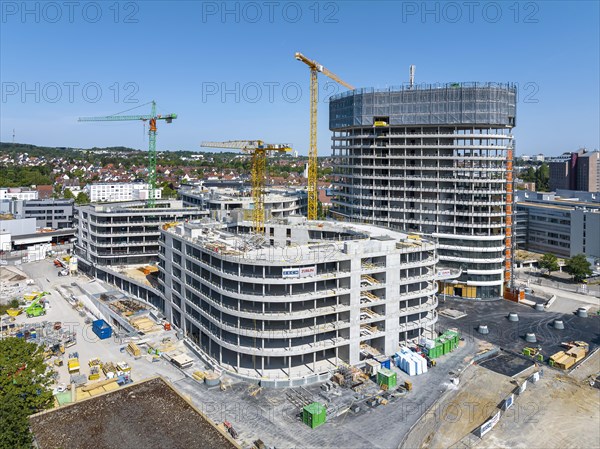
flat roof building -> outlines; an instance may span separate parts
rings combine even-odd
[[[238,449],[242,447],[220,429],[214,423],[182,396],[169,384],[160,377],[134,383],[94,397],[32,415],[29,419],[32,432],[34,436],[34,447],[42,449],[114,448],[154,448],[158,447],[178,449],[199,448],[224,449]]]
[[[503,287],[510,277],[512,264],[513,140],[512,129],[516,123],[516,87],[508,84],[482,83],[450,83],[445,85],[391,87],[387,89],[358,89],[333,96],[330,101],[330,129],[333,133],[332,155],[337,159],[334,171],[336,195],[332,201],[332,214],[339,220],[356,220],[427,235],[439,239],[440,266],[461,272],[458,280],[444,286],[446,294],[475,298],[495,298],[503,296]]]
[[[582,149],[576,152],[566,152],[559,156],[548,159],[550,172],[549,186],[552,191],[559,189],[592,192],[600,192],[600,152],[596,150],[589,153],[586,149]]]
[[[106,202],[119,202],[128,201],[147,200],[149,197],[149,185],[144,182],[117,182],[115,183],[96,183],[86,185],[84,189],[88,195],[91,203]],[[162,189],[155,189],[155,199],[161,199]]]
[[[250,212],[253,208],[253,197],[250,189],[241,187],[237,188],[214,187],[208,188],[188,187],[180,189],[178,193],[182,200],[184,205],[198,207],[208,211],[211,218],[221,220],[230,215],[232,211],[240,210]],[[291,215],[306,215],[307,207],[307,192],[288,189],[268,189],[264,198],[264,206],[266,217],[275,218],[282,218]]]
[[[429,240],[376,226],[328,222],[308,222],[301,216],[266,222],[264,236],[251,233],[251,222],[218,223],[213,221],[187,222],[161,232],[159,288],[165,297],[165,316],[196,345],[210,364],[237,376],[285,386],[309,383],[328,379],[331,371],[342,362],[357,364],[371,355],[396,353],[400,344],[424,335],[431,336],[437,319],[436,244]]]
[[[559,191],[560,195],[551,192],[547,193],[524,191],[516,191],[516,241],[519,248],[542,253],[551,253],[564,258],[572,257],[578,254],[584,254],[588,257],[600,260],[600,194],[593,194],[586,192]]]
[[[140,268],[150,264],[156,264],[158,260],[160,230],[163,225],[201,218],[208,213],[192,207],[184,207],[181,201],[171,200],[158,200],[154,208],[149,208],[144,201],[106,204],[93,204],[77,207],[76,224],[77,231],[75,249],[75,253],[79,258],[79,270],[94,277],[111,283],[136,296],[148,301],[157,307],[162,308],[162,301],[157,290],[147,283],[145,277],[141,279],[137,276],[131,276],[130,268]]]

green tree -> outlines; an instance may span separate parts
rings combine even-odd
[[[565,264],[565,271],[573,276],[575,282],[581,282],[587,277],[592,276],[591,264],[586,258],[584,254],[579,254],[567,260]]]
[[[527,168],[527,170],[521,173],[520,176],[525,182],[535,182],[536,180],[536,169],[531,166]]]
[[[551,272],[559,270],[558,258],[553,254],[548,253],[543,255],[541,259],[538,262],[539,267],[548,271],[549,275]]]
[[[75,199],[75,203],[78,205],[82,205],[87,204],[90,202],[90,198],[89,197],[86,193],[82,191],[81,193],[80,191]]]
[[[176,198],[177,196],[177,190],[173,189],[172,185],[167,182],[163,182],[160,187],[162,191],[162,198]]]
[[[327,211],[323,206],[322,202],[318,200],[317,205],[317,218],[318,220],[322,220],[326,219]]]
[[[536,191],[549,191],[549,185],[550,173],[548,164],[544,163],[536,170],[535,183],[536,181]]]
[[[68,188],[66,188],[63,193],[64,200],[65,199],[75,199],[75,197],[71,190]]]
[[[30,414],[52,407],[52,393],[49,388],[52,381],[52,373],[44,362],[43,348],[36,344],[27,342],[23,339],[11,337],[0,341],[0,421],[2,425],[0,429],[0,449],[21,449],[30,448],[32,440],[30,432],[28,418]]]

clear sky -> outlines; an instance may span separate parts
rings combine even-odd
[[[251,2],[136,1],[28,2],[1,0],[0,77],[2,85],[0,141],[14,141],[39,145],[77,147],[124,146],[147,149],[143,125],[139,122],[77,123],[78,116],[110,115],[156,100],[160,111],[177,113],[179,117],[171,125],[159,124],[158,150],[198,150],[202,140],[261,139],[271,143],[290,142],[302,155],[307,153],[309,130],[309,69],[293,57],[297,50],[314,59],[356,87],[383,87],[407,83],[409,64],[416,64],[416,83],[468,81],[517,82],[521,88],[515,132],[518,154],[555,154],[579,148],[599,149],[599,53],[599,1],[573,2],[544,1],[530,2],[362,2],[358,1],[314,2],[261,1]],[[319,155],[330,155],[327,96],[342,89],[327,83],[327,77],[320,76]],[[147,105],[131,113],[149,113]]]

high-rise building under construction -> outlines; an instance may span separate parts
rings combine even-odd
[[[514,147],[512,132],[516,116],[516,87],[508,84],[483,83],[453,83],[444,85],[410,86],[383,89],[359,89],[336,95],[330,100],[330,128],[333,133],[333,156],[337,158],[336,198],[332,201],[334,217],[343,220],[356,220],[431,235],[439,240],[439,267],[460,271],[460,277],[441,286],[441,291],[450,295],[486,299],[500,296],[511,275],[513,194],[512,162]]]

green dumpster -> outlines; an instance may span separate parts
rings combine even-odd
[[[303,407],[303,422],[313,429],[325,423],[326,421],[326,408],[321,404],[317,402],[314,402],[310,404]]]

